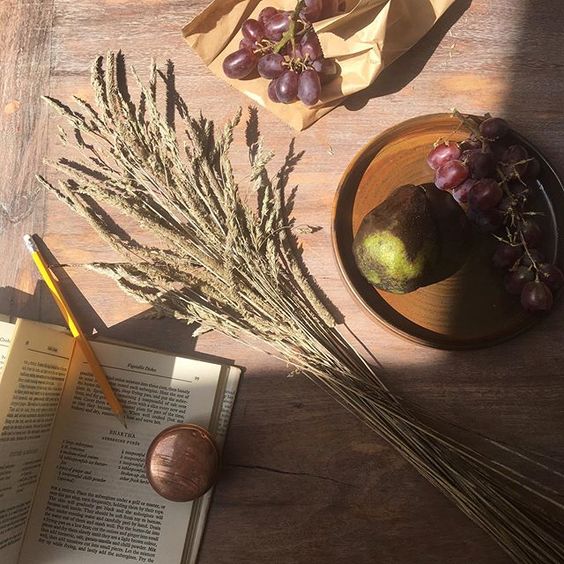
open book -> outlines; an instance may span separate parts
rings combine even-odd
[[[128,425],[126,430],[111,412],[74,339],[66,332],[53,326],[19,319],[14,325],[0,319],[0,563],[5,564],[34,564],[53,563],[110,564],[139,562],[161,564],[188,564],[195,561],[211,497],[211,492],[191,503],[170,503],[152,490],[144,474],[144,457],[150,442],[165,427],[182,422],[199,424],[209,430],[221,449],[241,372],[236,368],[101,342],[93,342],[93,348],[126,412]]]

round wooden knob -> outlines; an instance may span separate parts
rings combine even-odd
[[[155,491],[166,499],[173,501],[190,501],[203,495],[216,481],[219,465],[219,455],[217,447],[211,436],[204,428],[191,424],[178,424],[165,429],[155,437],[148,450],[146,458],[146,472],[148,480]]]

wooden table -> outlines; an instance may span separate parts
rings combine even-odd
[[[340,176],[352,156],[370,137],[409,117],[452,109],[505,116],[564,173],[563,89],[564,79],[564,3],[554,0],[539,5],[526,0],[460,0],[419,44],[385,72],[371,89],[354,97],[296,138],[296,147],[307,151],[291,180],[299,186],[295,210],[297,222],[322,226],[322,231],[302,236],[307,265],[356,333],[386,367],[391,389],[457,422],[505,440],[564,459],[563,299],[535,329],[505,344],[474,352],[447,352],[420,347],[400,339],[369,320],[345,290],[332,256],[329,224],[331,203]],[[509,561],[496,545],[383,442],[302,376],[288,377],[289,367],[218,335],[205,335],[196,343],[180,323],[134,318],[147,307],[133,302],[107,280],[77,267],[66,269],[77,286],[67,285],[82,318],[102,334],[189,355],[193,350],[219,355],[246,367],[225,451],[223,475],[216,492],[201,553],[201,564],[465,563],[498,564]],[[248,100],[213,76],[183,42],[179,29],[205,6],[207,0],[4,0],[0,4],[0,93],[2,156],[0,160],[0,257],[0,312],[44,320],[58,320],[49,295],[37,283],[37,275],[20,242],[24,232],[40,233],[61,264],[116,258],[87,226],[52,196],[35,192],[34,173],[45,170],[41,159],[59,154],[55,117],[49,115],[39,96],[47,93],[68,100],[73,93],[89,98],[89,66],[95,54],[122,48],[130,62],[144,72],[152,56],[162,63],[170,57],[176,62],[177,84],[195,110],[201,108],[211,117],[223,121]],[[266,111],[258,111],[265,139],[281,160],[293,133]],[[244,159],[243,151],[235,151],[234,160]]]

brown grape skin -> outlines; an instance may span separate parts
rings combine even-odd
[[[504,279],[504,284],[507,291],[511,294],[516,295],[520,295],[525,285],[534,280],[534,275],[532,271],[525,267],[519,267],[507,273]]]
[[[270,100],[276,103],[280,103],[280,101],[277,95],[276,90],[276,79],[270,81],[267,91]]]
[[[323,55],[319,40],[315,32],[311,31],[305,34],[300,41],[301,51],[304,57],[307,57],[311,61],[317,60],[319,58]]]
[[[278,10],[273,7],[270,6],[263,8],[259,14],[258,19],[259,22],[264,26],[267,20],[271,18],[274,15],[278,13]]]
[[[528,246],[532,247],[536,247],[540,243],[542,236],[542,231],[538,224],[534,220],[527,219],[522,223],[520,227],[521,233],[526,242]]]
[[[460,204],[466,204],[468,201],[468,196],[470,191],[474,185],[478,181],[472,178],[469,178],[461,184],[455,187],[452,191],[452,195],[456,201]]]
[[[505,269],[513,267],[521,257],[523,253],[523,248],[519,246],[513,246],[501,243],[497,247],[492,259],[493,264],[496,268]]]
[[[239,49],[225,58],[223,64],[223,71],[229,78],[236,79],[241,79],[247,77],[256,67],[256,57],[253,52],[246,49]]]
[[[252,19],[247,19],[243,24],[241,29],[243,36],[251,40],[251,41],[258,42],[264,38],[265,32],[263,25],[259,21]]]
[[[509,132],[509,127],[506,121],[501,118],[496,117],[492,117],[485,120],[481,123],[479,128],[482,135],[487,139],[493,140],[498,139],[505,136]]]
[[[290,14],[287,12],[278,12],[266,20],[264,24],[265,36],[274,41],[279,41],[284,33],[288,30],[290,22]]]
[[[243,37],[240,41],[239,45],[239,49],[245,49],[253,51],[255,49],[256,45],[254,41],[246,37]]]
[[[321,86],[318,73],[313,69],[307,69],[300,74],[298,84],[298,98],[307,106],[313,106],[318,102],[321,90]]]
[[[461,184],[468,178],[469,172],[465,164],[458,160],[450,160],[436,170],[435,177],[435,184],[439,189],[446,190],[450,190]]]
[[[461,159],[469,168],[471,178],[480,179],[495,175],[495,167],[496,165],[494,155],[490,152],[485,152],[480,149],[475,149],[471,150],[467,150],[462,153]]]
[[[503,196],[503,190],[495,180],[487,178],[484,178],[475,183],[470,191],[468,197],[468,203],[474,209],[482,211],[493,208],[500,202]]]
[[[274,79],[284,72],[284,67],[283,65],[284,59],[281,54],[273,53],[268,53],[259,59],[257,66],[258,71],[261,77],[268,79]]]
[[[548,263],[538,264],[539,275],[539,279],[542,281],[554,292],[560,289],[564,284],[564,274],[556,265]]]
[[[281,74],[276,80],[276,94],[279,100],[283,103],[291,103],[297,99],[298,87],[298,74],[292,70],[288,70]]]
[[[491,233],[497,231],[503,224],[503,214],[497,208],[493,208],[481,211],[469,208],[468,213],[468,218],[472,221],[479,231],[486,233]]]
[[[521,304],[524,309],[530,312],[545,312],[550,310],[553,305],[553,296],[551,290],[544,282],[538,281],[533,281],[527,283],[523,288],[521,294]]]
[[[453,142],[441,143],[432,149],[427,156],[427,163],[433,170],[437,170],[444,164],[449,161],[459,159],[461,152],[459,145]]]
[[[300,13],[301,16],[309,22],[313,23],[321,19],[324,4],[323,0],[304,0],[304,7]]]

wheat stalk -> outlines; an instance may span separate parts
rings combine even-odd
[[[247,127],[251,181],[257,197],[257,207],[248,206],[241,197],[228,155],[240,113],[219,132],[205,116],[193,117],[174,88],[172,65],[162,74],[153,63],[147,87],[131,70],[141,94],[139,104],[132,103],[125,79],[125,64],[122,54],[108,54],[105,66],[101,56],[93,64],[92,81],[97,108],[75,97],[79,111],[51,98],[45,98],[71,125],[71,134],[61,129],[61,140],[78,149],[80,158],[61,158],[49,164],[62,175],[56,185],[39,176],[39,182],[57,195],[88,222],[125,259],[121,263],[94,263],[87,266],[112,277],[124,290],[140,300],[151,303],[158,312],[201,325],[199,332],[212,329],[255,346],[258,337],[268,350],[311,378],[398,450],[425,477],[494,538],[515,561],[534,564],[564,562],[564,508],[561,491],[551,489],[531,477],[532,470],[542,470],[560,479],[564,476],[532,456],[486,437],[480,439],[482,446],[494,451],[491,456],[454,438],[442,422],[392,395],[376,370],[344,339],[302,262],[283,189],[299,157],[291,146],[282,169],[272,178],[266,168],[272,156],[264,147],[257,132],[256,113],[252,111]],[[135,219],[142,229],[159,236],[159,247],[143,246],[128,234],[108,212],[109,206]],[[157,83],[162,79],[168,89],[162,113],[157,100]],[[507,453],[530,466],[527,475],[503,459]]]

